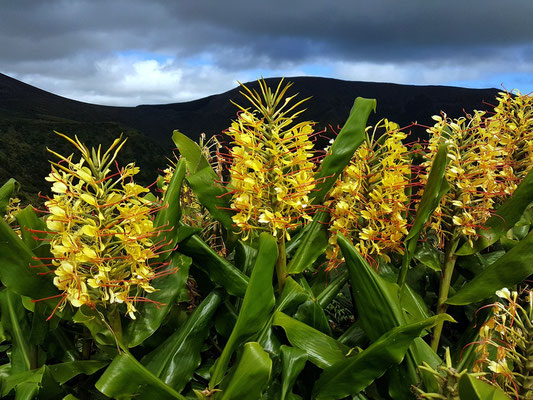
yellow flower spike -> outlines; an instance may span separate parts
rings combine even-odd
[[[428,225],[438,239],[438,243],[442,248],[454,233],[464,236],[471,244],[477,236],[477,231],[492,214],[493,210],[514,192],[520,182],[532,167],[531,159],[533,155],[533,96],[514,96],[510,93],[500,93],[494,115],[489,116],[484,112],[476,111],[471,115],[452,120],[445,115],[433,117],[437,124],[427,130],[430,134],[428,161],[422,165],[428,168],[436,154],[440,140],[445,139],[449,144],[449,163],[446,173],[446,179],[450,186],[448,193],[442,199],[440,205],[445,214],[434,213]],[[421,177],[423,186],[428,178],[427,173]]]
[[[149,191],[131,180],[140,171],[133,163],[118,171],[118,178],[111,174],[111,167],[117,154],[126,141],[118,138],[102,156],[100,149],[91,151],[76,138],[73,140],[60,133],[82,153],[79,163],[72,161],[73,157],[65,157],[50,151],[61,159],[61,163],[52,163],[52,171],[47,179],[52,185],[54,196],[45,203],[50,213],[46,219],[46,223],[53,236],[50,242],[51,252],[55,258],[51,263],[56,266],[54,283],[64,294],[64,299],[60,306],[64,307],[67,302],[76,307],[87,305],[91,307],[105,307],[115,302],[119,293],[129,316],[134,317],[134,304],[143,291],[154,292],[150,282],[156,275],[153,271],[153,260],[156,256],[155,245],[151,239],[159,233],[154,227],[151,213],[159,204],[152,204],[141,196]]]
[[[363,256],[375,265],[379,256],[387,262],[390,262],[390,252],[402,253],[402,240],[407,231],[407,221],[404,216],[407,212],[408,200],[405,191],[409,184],[410,162],[407,156],[408,150],[401,142],[407,135],[400,131],[398,125],[387,120],[382,120],[374,127],[367,128],[367,140],[360,146],[330,192],[330,198],[325,204],[330,211],[331,221],[329,229],[333,238],[339,232],[352,239],[355,246]],[[336,267],[343,260],[336,258],[340,254],[335,239],[330,239],[330,248],[327,253],[336,257],[329,257],[329,268]],[[378,130],[386,130],[381,139],[375,139]],[[368,135],[371,130],[373,135]]]
[[[255,230],[268,231],[279,238],[283,237],[290,240],[288,231],[310,219],[308,212],[308,196],[314,187],[314,165],[311,161],[313,145],[309,138],[313,133],[313,123],[305,121],[295,124],[296,117],[303,111],[295,111],[304,100],[292,104],[293,97],[284,97],[291,84],[284,85],[282,80],[274,92],[261,79],[259,92],[252,91],[243,85],[242,95],[253,105],[252,110],[236,105],[240,110],[237,119],[226,132],[234,141],[231,149],[230,184],[232,191],[231,208],[237,211],[232,220],[246,238]]]

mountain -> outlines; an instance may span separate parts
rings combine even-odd
[[[76,101],[47,92],[0,73],[0,185],[12,176],[21,182],[26,200],[35,200],[38,191],[47,191],[47,186],[43,179],[49,172],[47,146],[65,155],[72,153],[72,147],[53,134],[54,130],[70,135],[76,134],[91,147],[98,144],[109,145],[122,131],[129,139],[120,159],[121,163],[135,161],[141,168],[140,180],[145,184],[155,180],[158,169],[164,168],[173,148],[171,136],[173,130],[177,129],[196,140],[203,131],[209,136],[221,133],[235,117],[237,109],[232,101],[247,107],[246,101],[239,93],[239,88],[193,101],[160,105],[141,105],[134,107],[117,107],[97,105]],[[370,117],[369,125],[385,117],[405,127],[415,121],[422,125],[432,124],[431,116],[444,111],[451,117],[458,117],[475,109],[490,109],[498,92],[494,89],[471,89],[441,86],[418,86],[381,83],[356,82],[314,77],[296,77],[285,79],[294,83],[287,94],[299,94],[298,98],[313,97],[305,103],[306,110],[300,118],[316,121],[319,128],[342,126],[357,96],[377,99],[377,112]],[[424,137],[424,127],[412,127],[412,139]],[[266,80],[270,87],[277,85],[279,77]],[[257,88],[257,82],[245,84],[251,88]]]

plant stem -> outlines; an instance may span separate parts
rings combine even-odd
[[[437,305],[437,315],[446,312],[448,305],[445,303],[448,298],[449,290],[457,256],[455,253],[459,242],[459,237],[454,235],[450,241],[446,244],[445,256],[441,280]],[[443,327],[444,321],[440,322],[434,327],[431,345],[432,349],[436,352],[437,351]]]
[[[279,292],[281,295],[284,285],[285,281],[287,277],[286,260],[285,239],[284,233],[282,233],[282,237],[278,237],[278,258],[276,262],[276,272],[278,283]]]

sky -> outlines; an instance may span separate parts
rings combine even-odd
[[[0,0],[0,72],[45,90],[73,99],[96,104],[131,106],[189,101],[232,89],[240,82],[247,82],[264,77],[318,76],[349,80],[424,85],[448,85],[475,88],[519,89],[523,94],[533,92],[533,0],[527,0],[267,0],[255,1],[251,0]]]

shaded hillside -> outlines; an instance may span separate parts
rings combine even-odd
[[[40,190],[47,190],[43,178],[49,172],[47,146],[68,154],[73,150],[51,133],[55,130],[71,135],[76,134],[89,144],[108,143],[122,132],[131,138],[122,156],[123,162],[136,160],[143,170],[142,182],[146,184],[155,180],[157,169],[166,166],[165,157],[170,155],[172,149],[171,134],[175,128],[196,139],[202,131],[209,135],[218,134],[228,127],[237,110],[231,101],[247,106],[237,88],[227,92],[188,102],[160,105],[142,105],[135,107],[115,107],[95,105],[72,100],[55,95],[0,74],[0,184],[10,177],[18,179],[32,198]],[[404,126],[416,121],[421,124],[431,124],[431,116],[443,110],[451,117],[462,116],[463,110],[488,109],[498,91],[493,89],[480,90],[438,86],[415,86],[380,83],[351,82],[324,78],[298,77],[286,79],[294,83],[288,94],[301,93],[299,98],[312,97],[306,104],[307,110],[301,117],[319,122],[319,128],[343,124],[356,97],[377,98],[377,114],[371,116],[370,123],[374,123],[384,116]],[[413,137],[424,136],[424,130],[419,128],[413,131]],[[279,78],[266,79],[270,86],[277,85]],[[249,87],[257,87],[255,83],[249,83]]]

